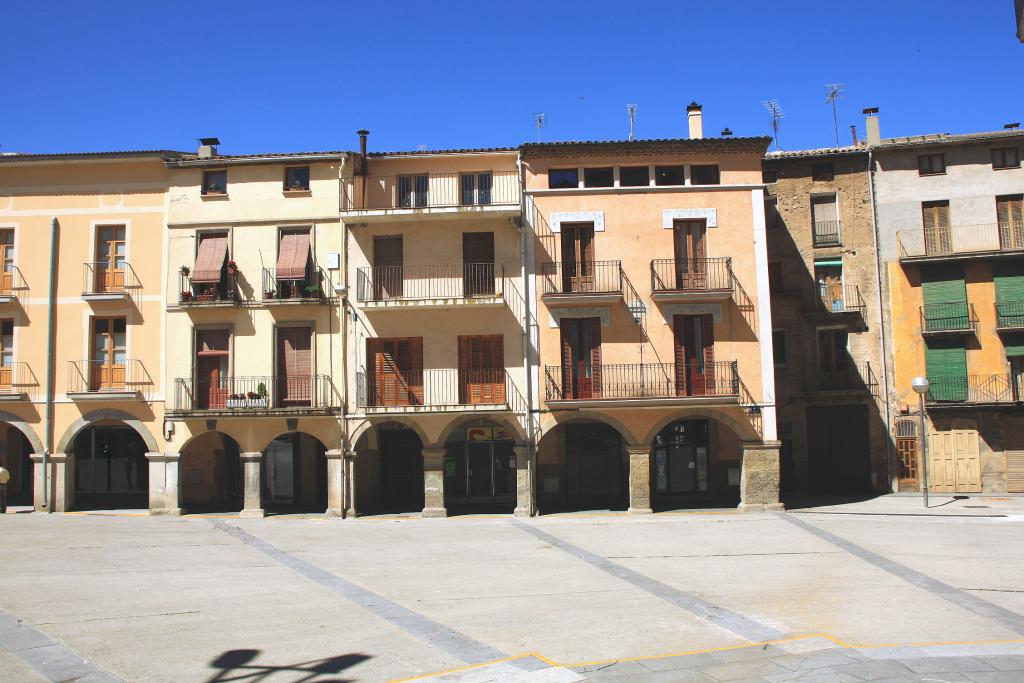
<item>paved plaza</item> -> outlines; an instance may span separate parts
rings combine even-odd
[[[865,502],[762,514],[717,510],[638,515],[596,512],[523,519],[504,516],[467,516],[442,519],[390,516],[345,520],[290,515],[250,521],[226,516],[151,517],[142,512],[118,511],[45,515],[16,508],[0,519],[0,681],[575,681],[596,679],[614,681],[1024,681],[1024,498],[989,496],[958,500],[935,498],[926,513],[917,497],[889,496]]]

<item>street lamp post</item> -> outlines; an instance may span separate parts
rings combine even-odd
[[[912,388],[919,396],[919,426],[921,449],[921,459],[920,463],[921,469],[923,499],[925,508],[929,508],[928,491],[927,456],[927,440],[925,430],[925,396],[929,388],[929,382],[927,378],[923,376],[918,376],[913,379],[912,384]]]

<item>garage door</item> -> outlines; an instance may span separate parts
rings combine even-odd
[[[1008,417],[1006,422],[1005,435],[1006,484],[1008,492],[1024,493],[1024,417]]]
[[[928,477],[929,491],[939,493],[962,493],[981,492],[980,460],[978,434],[975,423],[969,420],[952,420],[938,425],[938,429],[930,432],[928,445],[929,451],[928,455],[929,467]]]

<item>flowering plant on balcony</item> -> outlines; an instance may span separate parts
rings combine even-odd
[[[238,266],[235,260],[231,259],[227,259],[226,266],[228,273],[235,276],[238,272]]]
[[[264,299],[272,299],[276,298],[277,294],[276,290],[272,289],[267,289],[264,293]]]
[[[190,268],[186,265],[182,265],[179,270],[180,274],[185,277],[188,277],[190,274]]]
[[[229,395],[226,403],[228,408],[267,408],[269,404],[268,396],[251,391],[243,393],[233,393]]]
[[[195,297],[194,296],[193,292],[189,291],[180,291],[179,301],[184,302],[193,301]]]

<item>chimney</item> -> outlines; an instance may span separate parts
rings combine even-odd
[[[367,137],[370,131],[363,129],[357,131],[357,135],[359,136],[360,154],[360,170],[362,175],[366,176],[368,167],[367,162]]]
[[[220,143],[219,139],[215,137],[206,137],[198,139],[200,146],[198,147],[197,156],[200,158],[210,158],[217,155],[217,147]]]
[[[851,131],[853,146],[858,146],[859,144],[856,127],[854,124],[850,126]]]
[[[727,127],[721,131],[721,136],[724,137],[728,137],[733,135],[733,133],[730,128]]]
[[[702,121],[702,106],[696,103],[696,101],[692,101],[687,107],[687,111],[689,130],[689,139],[701,139],[703,136]]]
[[[867,141],[868,145],[876,145],[880,143],[880,132],[878,115],[879,109],[878,107],[864,109],[862,113],[866,115],[865,128]]]

